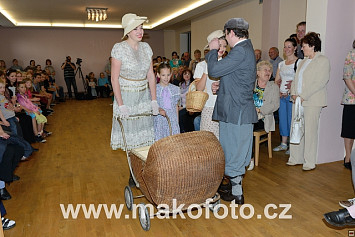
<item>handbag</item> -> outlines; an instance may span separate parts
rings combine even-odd
[[[290,137],[290,143],[295,144],[299,144],[301,140],[304,135],[304,128],[303,130],[304,123],[304,119],[303,108],[301,104],[301,98],[299,97],[296,98],[295,107],[295,113],[294,118],[292,122],[292,125]]]

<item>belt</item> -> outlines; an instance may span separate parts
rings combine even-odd
[[[126,80],[131,81],[141,81],[146,80],[146,78],[142,79],[132,79],[126,78],[120,75],[119,77]]]

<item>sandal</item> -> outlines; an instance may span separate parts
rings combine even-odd
[[[7,230],[13,228],[16,224],[16,222],[12,220],[2,217],[1,220],[2,218],[2,226],[4,230]]]

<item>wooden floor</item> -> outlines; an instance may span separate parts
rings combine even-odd
[[[60,204],[96,204],[119,205],[125,203],[123,193],[129,174],[125,153],[121,151],[112,151],[110,147],[110,137],[112,108],[110,99],[99,99],[91,101],[68,101],[55,106],[55,114],[49,117],[47,130],[54,132],[45,144],[35,144],[40,150],[27,162],[22,162],[15,172],[21,179],[7,187],[13,199],[4,202],[8,212],[7,217],[16,221],[16,227],[5,232],[5,237],[34,236],[155,236],[321,236],[348,236],[348,229],[336,229],[325,224],[322,214],[339,208],[338,201],[354,196],[351,181],[351,173],[342,166],[341,162],[320,165],[313,171],[303,172],[301,166],[289,167],[285,165],[288,156],[274,152],[272,159],[267,158],[267,147],[262,144],[259,166],[252,171],[247,171],[243,184],[246,203],[251,204],[255,212],[251,219],[240,218],[240,208],[235,208],[239,219],[231,219],[231,209],[225,219],[219,219],[210,214],[210,219],[205,218],[205,209],[202,217],[195,220],[185,215],[186,219],[151,219],[151,229],[147,232],[141,229],[139,219],[123,218],[130,213],[124,205],[121,219],[107,219],[103,212],[98,219],[86,219],[81,210],[76,220],[72,218],[65,219],[62,214]],[[292,215],[292,219],[267,219],[263,211],[267,204],[275,204],[278,209],[269,208],[269,214],[280,214],[284,209],[278,206],[281,204],[292,204],[291,209],[285,214]],[[274,134],[274,147],[279,142],[278,134]],[[244,214],[249,215],[250,206],[244,209]],[[139,202],[147,202],[143,197]],[[257,215],[262,215],[259,220]],[[222,209],[219,214],[223,214]]]

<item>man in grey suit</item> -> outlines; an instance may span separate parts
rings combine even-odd
[[[214,39],[209,43],[210,51],[206,56],[206,60],[208,64],[208,76],[216,78],[220,77],[220,82],[213,85],[212,91],[217,93],[217,98],[213,114],[213,120],[219,121],[220,131],[220,142],[225,154],[225,175],[231,181],[226,185],[221,185],[219,191],[223,200],[228,201],[234,201],[238,204],[244,204],[244,198],[242,184],[242,180],[245,173],[245,169],[249,164],[251,159],[253,135],[253,124],[258,121],[257,115],[253,99],[253,90],[255,85],[256,75],[256,67],[254,51],[248,32],[249,24],[243,18],[232,18],[225,23],[224,30],[228,43],[232,49],[226,57],[218,61],[217,50],[219,49],[218,40]]]

